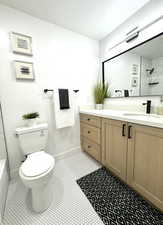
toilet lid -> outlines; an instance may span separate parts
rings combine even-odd
[[[38,176],[46,172],[51,167],[53,167],[55,162],[53,157],[49,154],[44,152],[45,151],[41,151],[39,152],[33,153],[29,155],[28,156],[24,163],[22,164],[21,169],[22,172],[25,176],[30,177]]]

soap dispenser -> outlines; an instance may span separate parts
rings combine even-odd
[[[157,114],[162,115],[163,115],[163,96],[160,97],[160,102],[158,106],[157,107]]]

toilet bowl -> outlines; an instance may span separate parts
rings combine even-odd
[[[32,199],[32,207],[35,212],[42,212],[46,210],[50,205],[53,200],[53,192],[51,182],[53,174],[55,163],[55,159],[49,154],[44,151],[48,135],[48,127],[47,123],[42,123],[44,124],[40,124],[30,127],[24,127],[16,129],[16,133],[18,137],[20,146],[22,152],[26,158],[24,162],[21,165],[19,169],[19,175],[23,183],[27,188],[31,189]]]
[[[41,151],[39,152],[33,153],[29,155],[25,161],[24,161],[19,169],[19,175],[21,179],[25,186],[31,189],[32,197],[32,206],[34,211],[38,212],[42,212],[46,210],[48,208],[52,201],[53,197],[53,192],[51,182],[51,177],[52,179],[54,169],[55,161],[53,157],[47,153],[43,152],[45,151]]]

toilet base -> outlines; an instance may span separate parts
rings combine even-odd
[[[35,212],[40,213],[44,211],[49,207],[53,200],[53,194],[51,182],[47,182],[49,183],[36,188],[32,188],[31,190],[32,196],[32,207]]]

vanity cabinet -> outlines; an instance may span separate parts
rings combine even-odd
[[[83,114],[81,116],[81,136],[82,148],[89,154],[94,158],[99,161],[111,171],[130,186],[137,191],[143,196],[157,207],[163,211],[163,129],[131,123],[115,120],[91,116]]]
[[[126,181],[126,174],[127,154],[127,142],[126,133],[127,123],[120,121],[107,119],[103,119],[102,122],[102,163],[118,176],[125,181]]]
[[[101,162],[101,119],[100,117],[92,116],[93,115],[80,114],[80,118],[81,142],[82,149],[95,159],[100,162]]]
[[[147,199],[149,200],[159,208],[163,211],[163,129],[133,124],[128,124],[131,130],[130,138],[128,139],[127,172],[127,183],[141,194]]]

